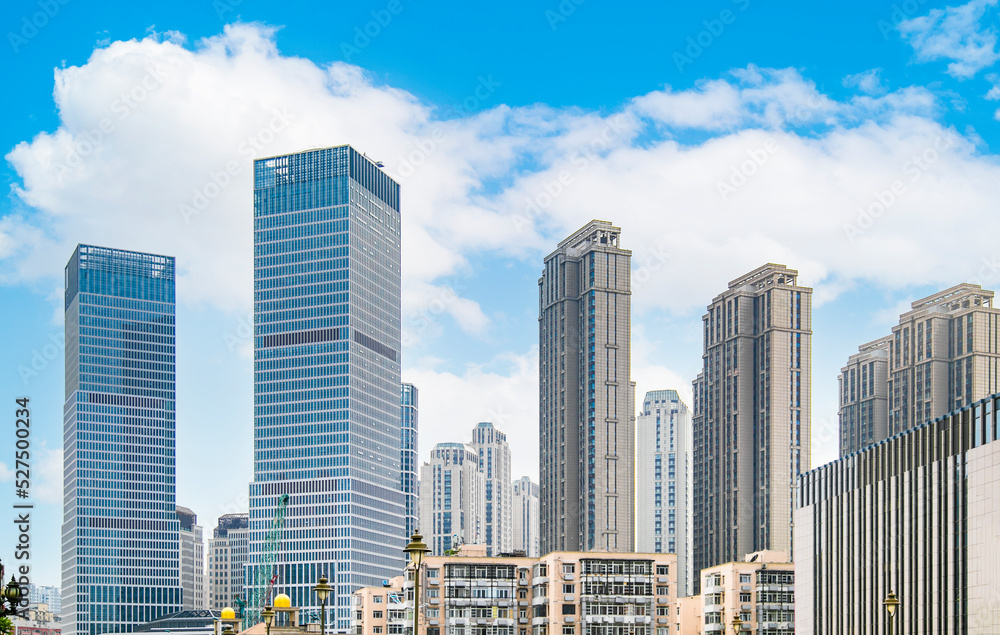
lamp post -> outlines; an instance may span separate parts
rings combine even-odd
[[[732,629],[735,635],[740,635],[743,629],[743,623],[738,614],[733,618],[731,625],[732,625]]]
[[[321,576],[317,584],[313,589],[320,601],[321,607],[320,611],[321,633],[325,635],[325,607],[326,601],[333,588],[328,584],[328,580],[325,576]]]
[[[269,635],[271,625],[274,621],[275,613],[270,605],[266,605],[264,611],[260,614],[265,624],[266,630],[266,635]]]
[[[889,616],[888,629],[888,635],[893,635],[894,614],[901,603],[894,592],[890,590],[888,595],[883,602],[883,603]]]
[[[15,615],[18,611],[18,605],[22,598],[23,590],[12,573],[10,581],[0,592],[0,616]],[[3,584],[4,567],[0,562],[0,588]]]
[[[413,635],[419,635],[419,607],[420,599],[419,595],[420,577],[420,568],[424,557],[430,550],[426,544],[422,541],[422,536],[416,531],[411,537],[411,542],[404,548],[404,552],[409,555],[411,560],[414,564],[414,610]]]

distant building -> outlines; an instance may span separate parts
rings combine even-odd
[[[205,584],[205,561],[203,528],[197,524],[197,516],[193,511],[185,507],[177,506],[177,515],[180,521],[180,547],[181,581],[184,595],[183,600],[183,611],[193,611],[205,609],[207,600]]]
[[[678,596],[686,596],[692,592],[691,523],[691,417],[687,406],[675,390],[659,390],[646,393],[640,414],[636,418],[637,441],[636,446],[636,550],[645,553],[677,553]]]
[[[838,377],[840,403],[839,412],[840,442],[840,457],[845,456],[886,438],[888,427],[888,372],[891,337],[887,337],[859,346],[859,352],[850,356],[847,363]]]
[[[510,552],[513,548],[511,466],[511,453],[505,434],[496,429],[491,422],[479,422],[473,431],[471,446],[478,454],[479,470],[482,476],[484,489],[482,518],[483,518],[481,541],[487,548],[487,555],[497,555]]]
[[[703,370],[693,384],[693,545],[695,593],[700,580],[699,570],[725,563],[740,561],[745,554],[765,550],[790,552],[792,544],[792,515],[796,477],[810,467],[811,341],[811,289],[797,284],[798,272],[779,264],[766,264],[730,282],[727,289],[712,300],[703,319]]]
[[[47,605],[48,609],[57,616],[61,615],[62,608],[61,591],[59,587],[53,586],[42,586],[34,584],[26,584],[25,588],[27,592],[30,606],[37,606],[43,604]]]
[[[630,304],[631,252],[618,246],[621,229],[606,221],[594,220],[563,240],[545,259],[539,285],[540,552],[585,550],[628,552],[634,551],[634,385],[630,376]]]
[[[418,426],[419,394],[418,390],[413,384],[402,383],[401,457],[401,488],[403,493],[405,505],[405,535],[408,539],[417,529],[419,513],[418,444]]]
[[[479,455],[474,447],[460,443],[439,443],[432,449],[429,462],[422,464],[420,483],[420,529],[433,555],[442,555],[462,544],[480,543],[483,538],[484,480],[479,468]]]
[[[208,591],[209,609],[220,612],[223,608],[235,606],[234,595],[244,599],[244,569],[248,556],[248,514],[244,513],[221,515],[208,543]]]
[[[142,633],[180,633],[184,635],[216,635],[217,620],[222,616],[219,611],[200,609],[198,610],[188,610],[166,615],[154,621],[136,626],[133,632]]]
[[[873,632],[872,624],[885,625],[884,600],[892,590],[901,601],[895,618],[899,633],[923,632],[994,635],[1000,622],[998,547],[1000,543],[1000,418],[1000,393],[971,404],[802,475],[798,480],[794,548],[796,568],[796,631],[816,635]]]
[[[738,616],[742,623],[741,632],[750,635],[793,635],[795,631],[795,565],[791,563],[787,552],[761,551],[746,556],[742,561],[726,563],[703,569],[700,582],[701,594],[683,598],[679,602],[679,630],[682,635],[728,634],[732,632],[732,620]],[[798,631],[805,634],[813,631]]]
[[[513,537],[513,552],[522,552],[529,557],[539,557],[540,553],[539,544],[539,493],[538,484],[531,481],[529,477],[524,476],[512,483],[513,511],[512,515]]]
[[[405,577],[401,575],[390,579],[380,587],[364,587],[355,591],[353,595],[354,618],[351,632],[355,635],[380,635],[412,633],[412,616],[407,619],[407,606],[412,607],[412,596],[410,604],[406,603],[406,593],[403,587]]]

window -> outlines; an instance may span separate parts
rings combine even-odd
[[[427,590],[427,596],[430,598],[438,598],[439,596],[439,589],[435,588],[432,588]]]
[[[563,603],[562,606],[562,615],[576,615],[576,605],[569,603]]]
[[[669,565],[656,565],[656,575],[660,576],[664,576],[669,575]]]
[[[743,584],[747,584],[751,583],[751,574],[740,574],[740,583]]]
[[[383,603],[383,596],[379,595],[375,595],[377,596],[373,596],[373,603],[375,604],[379,604]]]
[[[431,569],[427,569],[426,574],[428,578],[438,578],[439,574],[439,569],[437,568],[433,568]]]
[[[656,594],[659,596],[665,596],[669,595],[669,585],[657,585],[656,590]]]
[[[563,625],[562,630],[563,635],[574,635],[575,633],[575,626],[571,625]]]
[[[563,584],[563,593],[566,594],[570,594],[574,593],[574,585],[572,584]]]
[[[740,593],[739,596],[739,602],[742,603],[749,603],[751,602],[752,594],[750,593]]]
[[[383,627],[381,626],[374,626],[373,629],[373,633],[375,634],[379,634],[383,633]]]
[[[373,611],[372,616],[373,619],[383,619],[383,615],[384,615],[383,611],[379,610],[380,611]]]
[[[435,608],[432,609],[428,608],[430,609],[426,609],[426,616],[429,618],[438,618],[439,616],[439,609]]]
[[[562,566],[563,574],[571,574],[575,573],[575,563],[564,563]]]

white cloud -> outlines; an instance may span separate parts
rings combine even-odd
[[[843,82],[846,87],[851,87],[856,88],[866,94],[871,94],[875,95],[884,93],[886,90],[882,83],[880,68],[874,68],[864,72],[846,77]]]
[[[30,467],[30,500],[38,503],[59,504],[63,503],[63,465],[61,449],[49,449],[44,441],[37,444],[31,452]],[[5,483],[13,481],[15,476],[15,470],[4,462],[0,460],[0,481]]]
[[[902,35],[915,50],[918,60],[923,62],[942,59],[949,60],[948,72],[961,80],[974,76],[980,70],[991,66],[1000,59],[1000,53],[996,49],[997,36],[994,28],[985,26],[983,19],[989,8],[996,6],[998,0],[974,0],[966,4],[931,10],[929,14],[900,22],[899,29]]]

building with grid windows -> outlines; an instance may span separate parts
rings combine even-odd
[[[441,555],[464,544],[482,543],[485,504],[484,491],[484,478],[479,469],[479,453],[471,446],[460,443],[438,443],[431,451],[429,461],[422,465],[420,483],[420,529],[433,555]]]
[[[311,587],[325,574],[335,589],[327,603],[327,625],[342,632],[351,628],[351,592],[397,575],[403,564],[406,509],[401,483],[400,278],[400,233],[399,186],[369,159],[347,145],[255,160],[254,167],[254,342],[255,374],[254,479],[250,486],[248,581],[256,580],[269,529],[280,495],[290,496],[274,570],[277,588],[291,597],[292,606],[319,610],[319,603]]]
[[[50,612],[54,614],[57,618],[61,616],[62,610],[62,605],[61,592],[60,587],[35,585],[30,583],[24,586],[29,600],[29,605],[34,606],[45,604]]]
[[[691,417],[687,406],[673,389],[646,392],[641,412],[636,419],[636,550],[646,553],[677,553],[678,596],[691,594],[691,504]]]
[[[745,554],[766,550],[791,552],[795,478],[810,467],[811,289],[797,285],[798,272],[778,264],[767,264],[729,283],[727,290],[713,299],[703,320],[703,370],[694,381],[693,426],[693,568],[696,585],[700,583],[700,570],[723,563],[740,561]]]
[[[605,221],[594,220],[558,244],[557,249],[545,258],[543,274],[539,281],[540,538],[541,554],[557,550],[633,551],[634,536],[634,384],[630,378],[630,251],[619,248],[620,229]]]
[[[244,577],[244,569],[248,555],[248,513],[236,513],[220,516],[208,544],[208,608],[217,611],[236,605],[234,597],[243,597]]]
[[[529,557],[539,557],[539,495],[538,484],[531,481],[528,476],[523,476],[512,483],[513,511],[512,515],[513,537],[513,551],[523,553]]]
[[[62,527],[63,633],[70,635],[93,635],[131,631],[134,626],[180,610],[184,601],[180,578],[179,524],[175,498],[175,260],[171,257],[79,244],[65,270],[64,518]]]
[[[968,405],[802,475],[798,481],[794,547],[797,632],[824,635],[848,633],[885,633],[888,627],[883,601],[893,591],[899,600],[894,632],[994,635],[1000,622],[1000,566],[1000,393]]]
[[[496,429],[491,422],[480,422],[473,430],[471,447],[477,452],[479,469],[482,476],[483,491],[482,534],[481,539],[487,550],[487,555],[497,555],[511,552],[513,548],[513,530],[511,472],[511,458],[510,449],[504,433]]]
[[[203,534],[203,528],[197,524],[197,516],[193,511],[185,507],[177,506],[177,515],[180,521],[179,535],[180,541],[181,575],[181,582],[184,594],[183,610],[192,611],[205,609],[207,600],[205,584],[205,552]]]
[[[840,448],[840,456],[845,456],[887,437],[888,407],[888,359],[891,337],[887,337],[859,346],[858,353],[851,355],[838,377]]]
[[[419,511],[418,448],[418,424],[419,396],[418,390],[413,384],[402,383],[401,457],[401,486],[405,503],[405,536],[409,537],[417,530]]]

